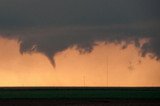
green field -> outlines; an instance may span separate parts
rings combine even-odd
[[[43,98],[50,99],[160,99],[160,88],[156,87],[152,87],[144,88],[146,87],[137,88],[133,87],[135,88],[129,87],[131,88],[123,87],[107,87],[109,88],[101,87],[1,87],[0,90],[0,99],[32,99],[45,99]]]

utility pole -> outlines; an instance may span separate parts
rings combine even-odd
[[[86,84],[85,79],[85,74],[83,77],[83,83],[85,88],[86,85],[85,82]]]
[[[107,57],[107,88],[109,85],[109,76],[108,73],[109,75],[108,64],[108,55]]]

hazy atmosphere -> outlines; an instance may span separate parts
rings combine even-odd
[[[0,0],[0,86],[160,86],[160,13],[159,0],[77,0],[10,0]]]

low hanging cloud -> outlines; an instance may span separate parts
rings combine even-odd
[[[141,49],[141,53],[143,57],[144,56],[149,53],[158,60],[160,59],[160,51],[159,47],[160,43],[160,39],[159,32],[153,31],[148,31],[150,27],[154,27],[157,28],[154,26],[150,26],[142,28],[137,26],[131,25],[114,25],[116,26],[102,27],[62,27],[56,28],[58,27],[46,28],[30,29],[20,30],[22,31],[12,30],[6,31],[0,35],[3,37],[11,39],[17,39],[20,45],[20,52],[21,54],[26,53],[30,53],[39,52],[43,54],[48,57],[48,58],[54,67],[55,66],[55,62],[53,58],[56,54],[74,46],[76,46],[80,53],[90,53],[97,44],[96,42],[100,42],[113,43],[121,44],[122,42],[126,42],[125,43],[124,47],[128,45],[129,44],[133,44],[137,47]],[[150,40],[142,45],[140,45],[140,40],[145,39],[147,39],[146,38]]]
[[[119,43],[125,42],[124,48],[129,44],[133,44],[141,50],[141,55],[144,56],[147,54],[152,54],[152,56],[158,60],[160,59],[160,47],[159,49],[160,41],[160,15],[158,11],[159,7],[157,4],[160,2],[156,0],[142,0],[138,1],[132,0],[120,0],[122,1],[114,0],[83,0],[79,1],[71,0],[53,0],[55,1],[48,0],[44,1],[40,0],[25,1],[15,0],[2,0],[0,3],[0,36],[5,38],[18,40],[20,47],[20,53],[30,53],[39,52],[43,54],[48,57],[53,66],[55,66],[54,56],[58,53],[63,51],[68,48],[75,47],[81,53],[90,53],[97,44],[97,42],[116,43],[121,44]],[[145,39],[150,39],[142,45],[140,44],[140,40]]]

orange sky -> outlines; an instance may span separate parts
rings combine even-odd
[[[63,52],[58,54],[55,58],[56,62],[56,68],[54,69],[46,57],[39,53],[33,54],[27,54],[21,55],[19,52],[19,46],[17,42],[13,40],[9,40],[0,38],[0,86],[108,86],[124,86],[160,86],[160,63],[155,60],[148,57],[143,58],[139,56],[138,50],[133,45],[129,45],[127,49],[122,50],[120,45],[110,44],[105,45],[102,43],[94,49],[93,53],[81,55],[73,48],[67,50]],[[107,57],[108,59],[108,76],[107,73]]]

